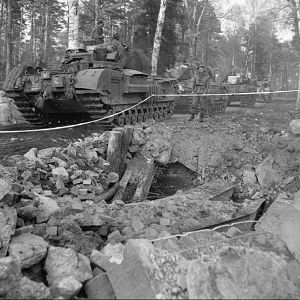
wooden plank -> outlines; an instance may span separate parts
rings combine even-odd
[[[153,158],[152,160],[147,160],[147,165],[146,163],[145,168],[143,171],[143,176],[141,180],[139,182],[136,191],[132,200],[132,202],[139,202],[145,200],[150,189],[153,178],[155,174],[156,169]]]
[[[119,174],[119,170],[121,158],[121,149],[122,145],[123,133],[119,131],[111,131],[110,133],[110,137],[108,142],[107,155],[106,159],[107,161],[110,165],[110,172],[115,172]]]
[[[126,159],[129,147],[130,144],[133,136],[133,130],[134,130],[133,126],[127,126],[123,127],[118,127],[113,129],[113,131],[123,132],[122,133],[122,144],[121,149],[120,160],[119,173],[120,177],[124,174],[126,165]]]
[[[119,181],[119,186],[113,199],[113,201],[120,200],[122,200],[123,195],[127,185],[132,175],[133,170],[129,168],[128,168],[122,178],[120,182]]]
[[[118,200],[122,200],[126,203],[131,202],[138,202],[143,201],[146,197],[148,193],[156,170],[153,158],[147,158],[141,154],[137,154],[131,161],[128,166],[123,177],[120,182],[119,187],[112,201]]]

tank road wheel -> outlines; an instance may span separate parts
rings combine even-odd
[[[128,112],[125,117],[125,123],[126,125],[130,125],[132,120],[132,117],[130,112]]]
[[[116,116],[117,125],[121,127],[123,127],[125,124],[125,116],[122,114],[120,114]]]
[[[144,116],[144,121],[147,121],[149,118],[149,109],[147,109],[149,108],[145,109]]]
[[[159,115],[158,110],[155,110],[154,113],[153,117],[155,121],[158,121],[159,119]]]
[[[164,107],[166,108],[163,108],[163,118],[166,119],[169,117],[168,108]]]
[[[108,116],[115,114],[114,113],[113,109],[109,109],[111,110],[108,110],[107,115]],[[107,118],[107,121],[112,122],[113,122],[113,118],[114,119],[112,116],[111,118]]]
[[[139,123],[142,123],[144,120],[144,116],[143,111],[140,111],[138,114],[138,118],[137,119]]]
[[[164,119],[163,112],[162,108],[159,108],[158,113],[158,120],[160,121]]]
[[[152,106],[149,111],[149,119],[155,118],[154,117],[154,109]]]
[[[134,126],[137,122],[138,118],[138,116],[136,112],[133,112],[132,115],[132,123]]]

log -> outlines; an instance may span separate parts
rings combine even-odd
[[[110,165],[109,171],[112,172],[118,173],[120,177],[119,171],[121,156],[121,149],[122,145],[123,133],[119,131],[111,131],[110,133],[110,137],[108,142],[107,155],[106,159],[107,161]]]
[[[103,193],[96,198],[95,198],[94,202],[97,203],[98,203],[104,200],[105,201],[107,201],[113,197],[118,188],[119,184],[119,182],[118,182],[113,185],[113,186]]]
[[[141,178],[139,182],[135,193],[133,197],[132,202],[139,202],[145,200],[150,189],[153,178],[155,174],[156,168],[155,164],[153,159],[147,159],[147,161],[145,165],[145,168],[143,168],[143,172],[141,176]]]
[[[129,168],[128,167],[122,178],[120,182],[119,181],[119,186],[117,191],[114,196],[113,201],[120,200],[122,201],[122,198],[127,185],[132,175],[133,170]]]
[[[125,170],[126,162],[126,157],[128,152],[129,146],[131,142],[133,135],[133,130],[134,130],[133,126],[126,126],[122,128],[120,127],[114,128],[113,131],[122,132],[122,142],[120,158],[119,173],[120,177],[124,174]]]
[[[130,162],[122,178],[118,189],[114,197],[113,201],[117,200],[121,200],[126,203],[135,201],[136,202],[143,201],[146,197],[149,191],[155,172],[155,166],[153,158],[147,158],[141,154],[137,154]]]

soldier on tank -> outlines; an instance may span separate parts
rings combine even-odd
[[[127,58],[126,51],[128,50],[125,44],[120,41],[120,37],[118,33],[115,33],[112,38],[112,42],[111,40],[112,45],[116,50],[118,52],[120,65],[123,67],[126,65]]]
[[[91,35],[92,40],[93,40],[96,45],[105,43],[104,42],[104,33],[103,29],[104,23],[101,19],[97,21],[97,23],[93,29]]]
[[[195,94],[201,94],[203,95],[208,93],[210,89],[211,83],[211,71],[206,67],[202,65],[193,68],[192,85],[192,93]],[[192,104],[191,109],[191,114],[189,119],[187,120],[189,121],[193,120],[195,118],[195,114],[197,110],[198,106],[200,106],[199,118],[199,122],[203,122],[204,112],[204,105],[205,101],[207,101],[206,97],[200,96],[193,96]]]

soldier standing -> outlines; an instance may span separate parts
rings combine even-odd
[[[211,83],[211,77],[209,71],[205,66],[201,65],[193,69],[192,86],[192,93],[195,94],[201,94],[203,95],[208,93],[210,89]],[[204,104],[206,100],[205,97],[201,96],[193,96],[192,104],[191,109],[191,115],[188,121],[190,121],[194,119],[198,106],[200,106],[199,118],[199,122],[203,122],[204,112]]]
[[[119,56],[119,60],[121,65],[121,67],[124,67],[125,66],[127,61],[126,52],[128,50],[125,44],[120,41],[120,37],[118,33],[115,33],[112,38],[112,40],[111,42],[114,47],[117,51]]]
[[[93,29],[91,34],[91,38],[92,38],[96,45],[105,43],[104,42],[104,33],[103,29],[104,23],[101,19],[97,21],[97,23]]]

